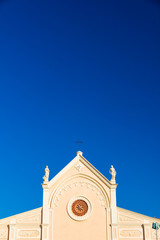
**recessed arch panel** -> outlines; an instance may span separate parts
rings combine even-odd
[[[57,205],[61,198],[65,193],[65,192],[71,190],[69,189],[73,187],[85,188],[89,188],[93,190],[97,196],[97,199],[102,202],[100,204],[106,208],[108,208],[110,205],[109,197],[107,193],[103,187],[98,181],[91,177],[87,175],[83,174],[76,174],[72,176],[68,178],[67,178],[59,184],[56,188],[52,193],[50,198],[49,203],[50,208],[52,208]]]

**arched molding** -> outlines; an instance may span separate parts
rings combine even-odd
[[[49,200],[49,205],[52,210],[54,206],[58,206],[58,201],[60,201],[63,194],[74,186],[75,187],[87,187],[96,192],[97,197],[100,201],[102,206],[106,208],[110,207],[110,202],[109,197],[106,191],[102,185],[96,180],[89,176],[84,174],[76,174],[71,177],[67,178],[57,186],[55,190],[52,193]],[[83,180],[78,180],[76,181],[76,178],[81,178]],[[75,180],[73,183],[74,178]]]

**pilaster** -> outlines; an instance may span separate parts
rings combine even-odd
[[[117,213],[116,198],[116,190],[117,184],[112,184],[111,193],[111,232],[112,240],[116,240],[118,239],[118,235],[117,220]]]
[[[144,231],[144,240],[151,240],[151,227],[149,222],[147,221],[145,221],[143,225]]]
[[[16,230],[16,221],[14,220],[12,220],[9,225],[9,240],[15,240]]]
[[[49,191],[48,182],[43,184],[42,183],[43,193],[43,204],[42,219],[42,240],[49,240],[49,202],[48,204],[49,200]]]
[[[42,224],[42,240],[48,240],[49,238],[49,224]]]

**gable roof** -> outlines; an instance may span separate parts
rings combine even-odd
[[[80,151],[78,151],[77,154],[77,156],[67,165],[54,177],[49,181],[49,186],[50,186],[57,181],[57,180],[77,163],[79,162],[83,164],[86,167],[94,174],[105,184],[110,188],[112,188],[118,185],[116,184],[111,184],[111,182],[101,173],[88,161],[81,155],[84,154]]]

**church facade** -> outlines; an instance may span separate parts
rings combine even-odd
[[[60,172],[51,180],[49,182],[49,170],[46,166],[44,180],[42,185],[43,191],[43,206],[39,208],[0,220],[0,240],[75,240],[156,240],[156,230],[152,229],[152,223],[156,221],[160,224],[160,220],[149,217],[117,207],[116,202],[116,190],[117,186],[115,178],[116,176],[116,172],[112,165],[110,171],[112,177],[110,181],[107,179],[82,156],[82,152],[79,151],[74,159]]]

